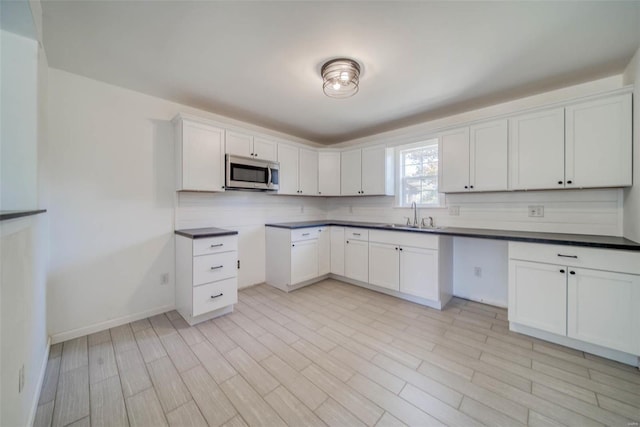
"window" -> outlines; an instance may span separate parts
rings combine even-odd
[[[409,206],[414,202],[420,206],[440,206],[442,203],[441,196],[438,190],[438,139],[432,139],[422,142],[398,147],[396,151],[398,162],[398,206]]]

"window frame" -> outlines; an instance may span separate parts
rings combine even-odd
[[[395,208],[410,208],[412,204],[403,204],[403,184],[405,178],[403,174],[403,161],[402,154],[403,152],[429,146],[436,146],[438,150],[438,171],[436,175],[436,179],[438,184],[437,189],[437,203],[421,204],[417,204],[417,208],[445,208],[445,195],[439,191],[440,166],[439,149],[440,149],[439,138],[434,136],[420,141],[396,146],[394,152],[395,156],[394,161],[396,167],[395,186]]]

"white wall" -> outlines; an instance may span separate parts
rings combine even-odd
[[[264,281],[263,227],[267,219],[278,220],[324,215],[319,201],[290,203],[295,198],[275,198],[253,193],[213,195],[209,194],[177,194],[174,189],[173,129],[170,120],[179,112],[189,113],[214,120],[223,120],[234,127],[244,124],[195,109],[58,70],[50,68],[48,117],[51,242],[51,272],[49,278],[49,330],[55,342],[174,308],[174,213],[177,228],[204,226],[232,227],[240,231],[241,259],[240,285],[247,285]],[[160,285],[163,273],[170,273],[170,285]],[[296,215],[303,203],[308,207],[304,216]],[[270,131],[247,124],[246,128],[265,133]],[[282,134],[271,132],[274,138],[283,138]],[[177,197],[181,205],[174,209]]]
[[[634,140],[633,165],[633,170],[634,186],[625,190],[624,195],[624,236],[635,241],[640,241],[640,49],[639,47],[624,73],[624,80],[626,84],[635,84],[634,89],[633,111],[634,129],[633,136]]]
[[[38,121],[38,41],[2,30],[0,34],[1,68],[1,79],[0,148],[0,210],[18,210],[37,208],[37,149]]]

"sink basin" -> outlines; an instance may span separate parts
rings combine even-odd
[[[445,227],[423,227],[425,228],[410,225],[402,224],[379,224],[380,227],[390,228],[401,229],[407,229],[424,231],[426,232],[440,230],[444,228]]]

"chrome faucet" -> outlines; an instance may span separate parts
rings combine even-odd
[[[417,210],[417,206],[415,200],[413,203],[412,201],[411,207],[413,210],[413,218],[414,216],[413,223],[413,227],[418,227]]]

